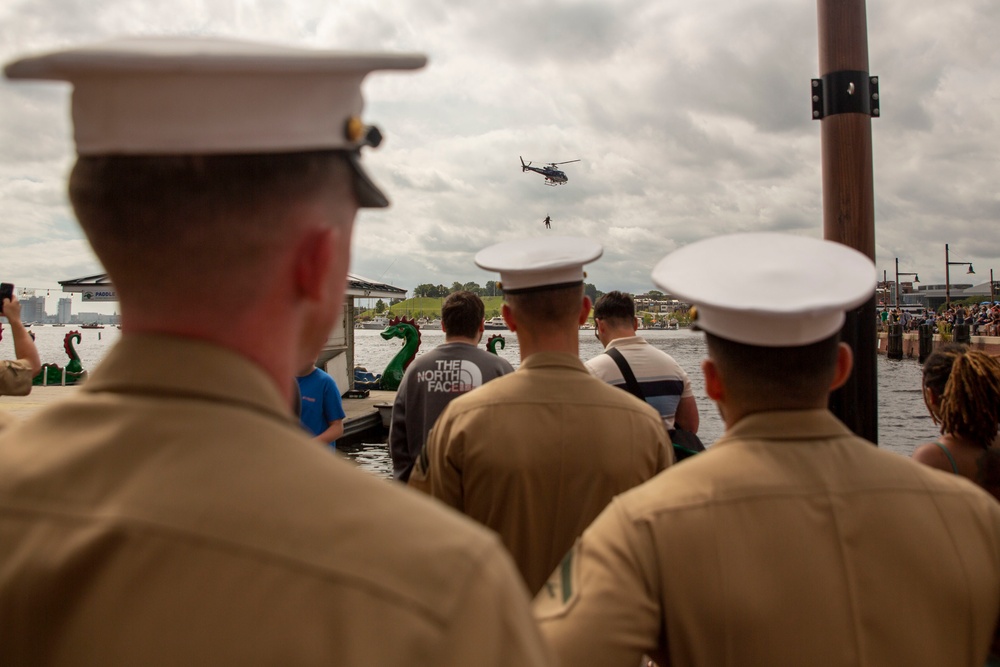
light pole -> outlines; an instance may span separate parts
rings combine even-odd
[[[954,262],[950,261],[949,250],[949,245],[945,243],[946,261],[946,309],[950,308],[950,265],[968,265],[968,274],[973,274],[975,273],[971,262]]]
[[[906,272],[902,273],[899,270],[898,256],[895,260],[896,271],[895,284],[895,299],[897,309],[901,304],[900,297],[899,276],[913,276],[914,278],[913,283],[920,283],[918,275],[919,274]]]
[[[889,285],[887,279],[887,271],[883,269],[883,280],[880,285],[881,301],[877,305],[887,308],[889,307],[891,299],[887,296],[889,292]]]

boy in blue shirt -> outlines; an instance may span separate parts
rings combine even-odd
[[[344,432],[343,421],[345,417],[339,390],[333,378],[324,371],[310,364],[297,375],[297,380],[301,397],[301,407],[300,420],[303,426],[314,435],[316,440],[335,449],[337,440]]]

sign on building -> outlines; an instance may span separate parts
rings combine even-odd
[[[85,302],[109,302],[118,301],[116,291],[112,290],[89,290],[82,293],[82,300]]]

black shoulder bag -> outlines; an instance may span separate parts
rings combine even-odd
[[[679,428],[675,423],[675,428],[668,431],[674,449],[675,461],[679,461],[705,450],[705,446],[695,433]],[[620,351],[615,348],[608,348],[605,353],[613,359],[621,372],[626,384],[623,388],[641,400],[646,401],[645,396],[628,363]]]

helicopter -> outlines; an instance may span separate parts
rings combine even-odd
[[[551,186],[564,185],[569,179],[562,170],[557,169],[558,165],[566,164],[581,161],[578,159],[561,162],[548,163],[547,166],[539,168],[531,166],[531,162],[525,163],[522,156],[521,158],[522,172],[531,171],[541,174],[545,177],[544,185]]]

